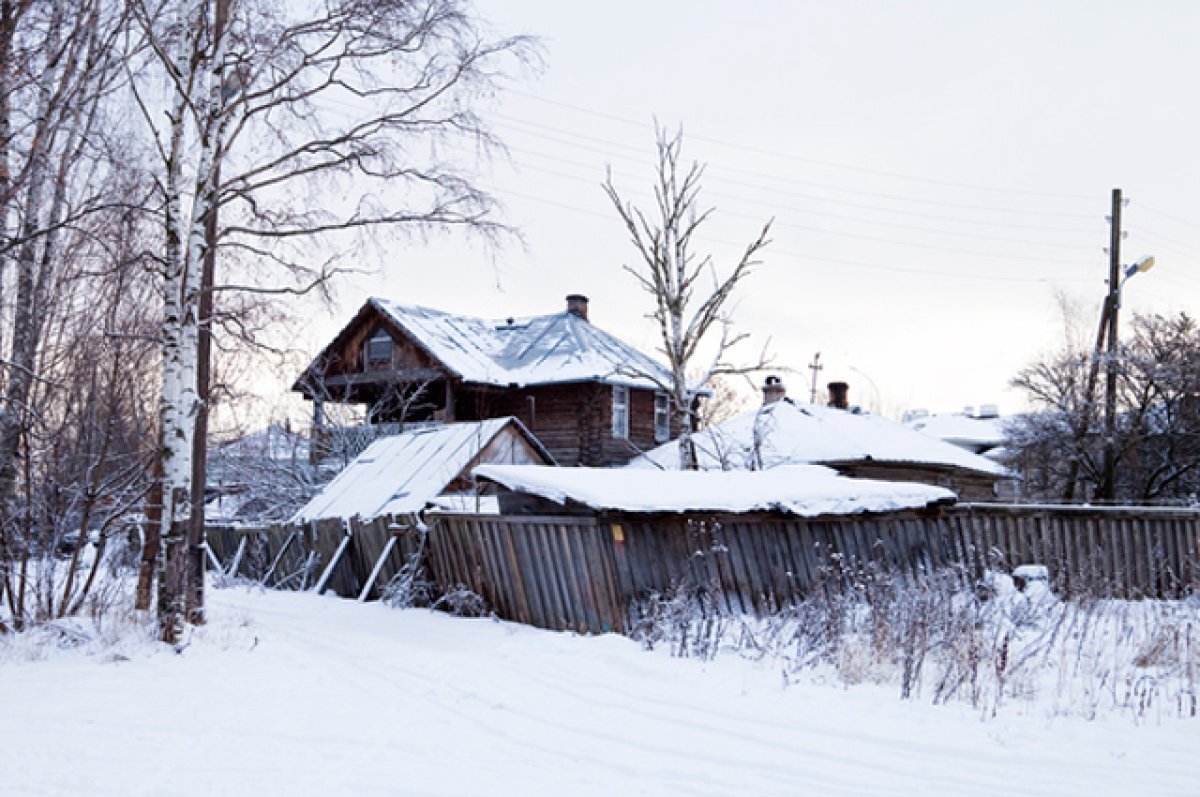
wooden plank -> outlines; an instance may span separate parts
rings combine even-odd
[[[479,528],[485,549],[488,554],[488,562],[492,572],[489,578],[493,581],[494,595],[494,608],[498,615],[507,619],[517,620],[518,614],[515,585],[516,579],[510,570],[501,530],[496,520],[480,521]]]
[[[499,616],[504,617],[501,579],[493,557],[493,551],[487,531],[488,521],[478,520],[472,523],[473,533],[471,537],[473,554],[475,558],[476,576],[481,589],[480,593],[487,603]]]
[[[540,570],[537,566],[538,555],[533,536],[534,524],[539,521],[522,521],[509,523],[514,532],[513,538],[518,562],[528,592],[532,625],[549,629],[554,627],[554,611],[540,576]]]
[[[240,565],[248,544],[248,536],[242,536],[240,540],[227,574],[230,576],[237,576]]]
[[[618,573],[617,560],[618,543],[611,538],[611,530],[603,525],[597,525],[588,530],[587,534],[582,538],[596,553],[595,559],[589,558],[589,563],[595,561],[603,567],[604,578],[603,583],[608,594],[596,597],[599,601],[603,598],[603,612],[607,630],[623,633],[627,631],[627,606],[633,595],[625,592]]]
[[[315,590],[318,595],[323,594],[334,571],[350,542],[351,535],[346,532],[315,587]]]
[[[731,517],[725,524],[731,531],[743,553],[746,572],[746,585],[755,615],[764,616],[771,610],[770,566],[761,541],[765,525],[762,520],[743,522]]]
[[[715,525],[710,525],[709,530],[712,547],[709,557],[708,566],[716,569],[721,587],[719,594],[712,596],[718,607],[724,605],[726,611],[754,615],[755,609],[747,556],[734,530],[717,521]]]
[[[538,523],[529,525],[528,534],[534,556],[531,562],[537,575],[536,579],[541,591],[547,611],[546,628],[554,630],[568,630],[567,620],[561,584],[558,578],[557,568],[559,563],[555,561],[548,549],[546,538],[547,523]]]
[[[211,568],[217,571],[219,575],[224,575],[224,569],[220,562],[217,558],[213,550],[206,540],[202,544],[208,564]]]
[[[392,535],[385,544],[383,551],[379,554],[373,567],[370,572],[360,593],[357,598],[358,603],[365,602],[374,588],[379,576],[388,557],[397,543],[398,538]]]
[[[572,545],[566,526],[561,523],[546,528],[547,541],[552,545],[556,560],[555,567],[561,587],[561,592],[566,610],[566,624],[568,628],[579,633],[585,633],[598,626],[591,603],[590,590],[585,587],[588,578],[584,564],[577,548]]]
[[[604,629],[600,616],[595,590],[602,585],[595,583],[597,574],[589,568],[588,553],[580,537],[582,530],[561,524],[556,529],[560,545],[564,552],[566,561],[569,565],[568,589],[572,600],[578,608],[575,625],[576,631],[591,633],[602,633]]]
[[[806,544],[808,537],[807,528],[803,521],[791,518],[780,520],[780,528],[782,545],[781,552],[784,557],[785,576],[787,580],[787,601],[791,603],[801,599],[814,582],[808,568]]]
[[[496,530],[502,542],[502,552],[506,562],[506,568],[510,575],[513,594],[515,618],[524,623],[532,624],[533,613],[531,607],[529,595],[529,587],[526,582],[518,561],[514,539],[513,525],[507,521],[497,521]]]

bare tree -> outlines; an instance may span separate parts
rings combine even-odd
[[[341,268],[335,259],[313,263],[314,238],[323,238],[333,252],[355,238],[388,229],[466,228],[488,235],[504,229],[493,217],[494,201],[471,181],[460,156],[442,150],[457,143],[486,148],[495,143],[473,108],[476,101],[491,92],[512,61],[530,54],[530,42],[523,38],[488,38],[463,0],[335,0],[317,5],[285,5],[261,0],[138,0],[131,5],[151,53],[133,86],[154,137],[162,195],[164,316],[163,333],[163,549],[159,571],[158,617],[163,640],[178,640],[185,616],[202,620],[202,607],[184,604],[203,600],[201,588],[187,589],[187,533],[192,520],[194,436],[204,407],[197,381],[202,266],[211,246],[252,255],[257,264],[239,280],[216,281],[211,291],[252,289],[286,295],[319,289]],[[210,221],[221,208],[221,228],[209,235]],[[348,199],[330,201],[336,190],[346,191]],[[192,539],[193,558],[203,540]]]
[[[710,255],[699,255],[693,251],[693,237],[714,211],[701,206],[699,196],[704,167],[695,161],[685,168],[681,163],[683,137],[681,129],[672,136],[656,125],[657,162],[654,187],[655,205],[649,216],[632,203],[624,201],[613,182],[611,171],[603,186],[642,261],[636,266],[624,266],[654,302],[654,311],[648,315],[658,323],[661,343],[658,349],[667,360],[671,381],[664,383],[654,374],[639,374],[658,382],[658,387],[670,396],[679,436],[680,468],[698,469],[698,462],[691,435],[694,430],[694,405],[698,391],[719,375],[743,374],[764,368],[765,357],[752,366],[740,365],[730,359],[731,350],[747,336],[734,332],[728,304],[738,284],[760,264],[759,254],[767,245],[771,222],[767,222],[731,268],[721,273]],[[707,364],[697,368],[695,360],[709,344],[714,352]],[[693,369],[699,375],[692,381],[687,376]]]
[[[1118,396],[1115,444],[1117,463],[1116,497],[1122,500],[1179,502],[1192,499],[1200,490],[1200,355],[1200,331],[1190,315],[1169,316],[1137,315],[1132,322],[1133,332],[1118,353]],[[1094,496],[1102,481],[1103,433],[1099,410],[1092,396],[1094,360],[1077,342],[1022,369],[1011,383],[1024,391],[1036,410],[1013,420],[1007,427],[1013,465],[1021,474],[1027,496],[1052,499]]]
[[[144,381],[145,331],[138,326],[148,308],[140,204],[147,193],[111,98],[121,84],[125,6],[115,0],[22,0],[0,3],[0,75],[4,95],[0,109],[0,286],[7,277],[0,315],[9,328],[0,369],[0,594],[12,626],[79,612],[96,582],[108,539],[130,518],[130,503],[144,488],[147,459],[145,403],[154,398],[154,384]]]

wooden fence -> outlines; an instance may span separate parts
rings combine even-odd
[[[980,504],[959,506],[930,516],[915,513],[808,519],[764,515],[556,517],[444,515],[431,520],[423,559],[427,574],[442,593],[464,588],[478,594],[498,616],[549,629],[597,632],[628,630],[632,607],[650,595],[682,588],[726,612],[764,613],[795,600],[831,578],[852,576],[865,567],[912,578],[947,568],[959,568],[970,578],[979,578],[986,569],[1009,571],[1020,564],[1037,563],[1048,566],[1056,592],[1117,597],[1176,597],[1200,588],[1200,511],[1164,509],[1118,509]],[[210,547],[229,571],[285,588],[328,588],[345,597],[371,598],[419,548],[420,533],[382,518],[371,524],[324,522],[299,528],[252,530],[210,529]]]
[[[336,519],[295,526],[242,527],[210,526],[206,529],[209,547],[226,575],[258,581],[275,588],[302,590],[332,591],[340,596],[365,600],[380,597],[380,591],[419,550],[422,536],[402,519],[380,518],[366,524],[355,518],[345,523]]]

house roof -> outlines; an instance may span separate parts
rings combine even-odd
[[[387,515],[406,514],[422,510],[474,464],[482,451],[507,427],[512,426],[551,464],[553,459],[516,418],[508,417],[481,421],[423,426],[375,441],[334,478],[328,485],[293,516],[292,523],[332,517],[348,518],[356,515],[366,519]]]
[[[1001,445],[1006,441],[1002,419],[998,417],[978,418],[960,413],[948,413],[931,415],[911,421],[906,424],[909,428],[956,445],[981,449],[985,449]]]
[[[837,464],[862,461],[957,468],[998,477],[1008,476],[1008,471],[997,463],[882,417],[783,399],[736,417],[693,435],[701,468],[710,470],[768,468],[791,464]],[[679,468],[678,441],[673,441],[643,454],[630,463],[631,468]]]
[[[791,465],[764,471],[658,471],[650,473],[628,469],[560,468],[513,465],[482,465],[473,470],[477,478],[493,481],[515,491],[536,495],[562,504],[569,500],[597,509],[636,513],[729,512],[779,511],[805,517],[919,509],[956,500],[955,494],[944,488],[905,482],[892,482],[842,477],[830,468],[812,465]]]
[[[309,369],[316,373],[325,356],[372,307],[445,368],[464,382],[497,386],[516,386],[593,381],[651,388],[671,381],[669,371],[660,363],[574,313],[567,312],[517,319],[490,320],[422,307],[404,305],[374,296]]]

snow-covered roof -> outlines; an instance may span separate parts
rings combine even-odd
[[[669,372],[658,362],[572,312],[497,321],[452,314],[428,308],[402,305],[385,299],[373,298],[368,301],[443,365],[467,382],[503,386],[592,381],[653,387],[656,383],[645,375],[652,374],[664,384],[669,382]]]
[[[549,460],[549,456],[514,417],[422,427],[374,441],[291,519],[293,523],[332,517],[348,518],[356,515],[366,519],[387,515],[397,515],[421,511],[436,498],[471,465],[492,440],[511,423]]]
[[[819,515],[893,511],[922,508],[957,499],[954,493],[944,488],[912,483],[846,478],[823,466],[794,465],[759,471],[639,471],[628,469],[564,468],[512,465],[483,465],[474,469],[475,477],[493,481],[515,491],[536,495],[562,504],[569,500],[597,509],[642,513],[705,511],[740,513],[758,511],[779,511],[808,518]]]
[[[791,464],[826,464],[866,461],[928,465],[957,468],[1000,477],[1009,474],[1004,467],[995,462],[882,417],[783,399],[704,430],[693,436],[701,469],[705,470],[768,468]],[[673,441],[643,454],[630,463],[631,468],[679,468],[678,441]]]
[[[947,413],[927,416],[906,423],[909,428],[956,445],[978,449],[985,449],[1001,445],[1005,442],[1004,423],[1003,419],[998,417],[979,418],[959,413]]]

